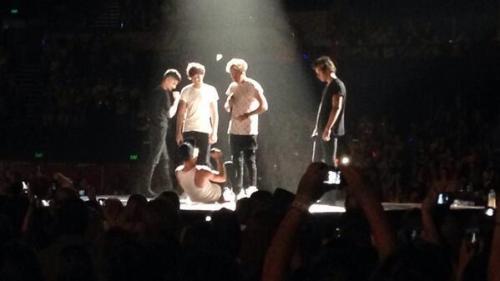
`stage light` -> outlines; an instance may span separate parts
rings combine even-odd
[[[216,55],[216,61],[220,61],[223,57],[223,55],[219,53],[219,54]]]
[[[311,205],[309,209],[309,212],[313,214],[316,213],[343,213],[345,212],[345,208],[344,206],[340,206],[321,204],[318,203]]]
[[[349,165],[350,163],[350,158],[347,156],[343,156],[341,159],[341,164],[344,165]]]
[[[494,215],[495,211],[495,209],[493,208],[486,208],[485,213],[486,216],[492,217]]]

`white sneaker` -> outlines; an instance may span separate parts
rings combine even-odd
[[[239,200],[243,198],[248,198],[246,194],[244,189],[242,187],[238,193],[237,195],[236,193],[236,200]]]
[[[252,194],[258,191],[257,187],[255,186],[248,186],[250,187],[246,188],[245,192],[247,196],[247,197],[251,197]]]
[[[187,196],[186,192],[183,192],[183,193],[179,195],[179,199],[181,202],[185,201],[189,199],[188,194]]]
[[[236,197],[236,196],[233,191],[229,188],[228,187],[224,187],[222,193],[223,200],[226,202],[231,202],[235,201]]]

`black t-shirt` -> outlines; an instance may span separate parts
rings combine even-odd
[[[170,92],[164,90],[158,85],[152,92],[149,98],[147,105],[146,111],[149,112],[149,118],[152,126],[153,125],[165,127],[168,127],[168,112],[170,108],[171,104]]]
[[[332,100],[335,95],[343,96],[341,110],[337,119],[332,128],[332,136],[342,136],[345,134],[344,121],[344,117],[346,98],[346,89],[344,84],[339,78],[334,78],[323,90],[321,102],[318,114],[318,122],[317,126],[318,130],[318,134],[321,135],[328,121],[330,113],[332,110]]]

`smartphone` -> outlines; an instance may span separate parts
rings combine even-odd
[[[495,214],[495,209],[490,207],[489,207],[485,209],[484,214],[489,217],[493,217]]]
[[[450,201],[449,195],[447,193],[441,192],[440,194],[439,192],[436,203],[438,205],[448,205]]]
[[[105,206],[105,199],[101,198],[99,199],[98,200],[100,206]]]
[[[27,194],[28,192],[28,186],[26,182],[25,181],[21,181],[23,193]]]
[[[329,167],[326,176],[323,181],[323,182],[325,189],[324,191],[327,192],[333,190],[341,190],[345,184],[341,172],[338,168],[334,167]]]
[[[323,182],[324,184],[331,185],[338,185],[341,183],[340,170],[338,170],[334,168],[329,168],[327,175]]]

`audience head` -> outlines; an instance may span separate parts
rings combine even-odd
[[[166,200],[170,202],[175,208],[178,212],[180,209],[180,200],[179,196],[176,192],[172,191],[164,191],[156,198],[162,200]]]

